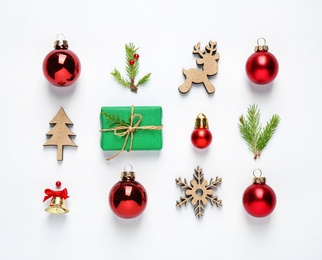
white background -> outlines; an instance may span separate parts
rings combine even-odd
[[[0,172],[1,176],[0,259],[256,259],[322,259],[322,218],[321,130],[322,92],[322,2],[317,0],[225,1],[150,1],[39,1],[0,1]],[[133,105],[159,105],[163,107],[163,149],[159,152],[125,152],[111,162],[104,160],[113,152],[103,152],[100,147],[99,114],[101,106],[128,106]],[[131,163],[137,175],[137,180],[145,186],[149,197],[147,208],[140,217],[130,220],[119,219],[110,210],[107,199],[110,188],[118,181],[124,165]],[[64,33],[71,49],[79,56],[82,66],[81,75],[76,85],[64,89],[50,86],[43,76],[42,63],[58,33]],[[180,209],[175,207],[176,200],[184,194],[175,183],[175,178],[180,177],[190,180],[198,164],[203,168],[206,180],[218,176],[223,178],[223,183],[215,193],[225,204],[221,209],[207,205],[203,219],[196,219],[191,205]],[[182,68],[196,67],[192,49],[198,41],[203,48],[209,40],[218,41],[217,49],[220,54],[219,73],[210,79],[216,87],[215,95],[208,95],[202,85],[195,85],[187,95],[181,95],[177,88],[183,81]],[[237,128],[238,118],[252,103],[260,106],[263,124],[275,113],[280,115],[281,123],[259,160],[254,161]],[[269,217],[261,219],[251,217],[244,211],[241,201],[243,192],[252,180],[254,168],[260,168],[277,195],[277,207]],[[245,62],[252,53],[258,37],[264,37],[280,65],[279,73],[273,84],[260,88],[251,84],[245,74]],[[131,42],[140,47],[140,76],[152,71],[151,80],[135,94],[117,84],[110,74],[115,66],[124,74],[124,45]],[[65,147],[63,162],[56,162],[56,148],[44,147],[50,122],[61,105],[75,125],[71,129],[77,136],[74,140],[79,148]],[[45,188],[55,189],[57,179],[68,189],[70,197],[66,202],[71,213],[64,215],[51,215],[44,211],[50,201],[42,203]],[[195,118],[201,111],[207,115],[213,136],[213,144],[207,150],[199,151],[192,146],[190,138]]]

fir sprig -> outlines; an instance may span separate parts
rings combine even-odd
[[[102,112],[102,114],[106,117],[110,124],[110,125],[114,125],[116,127],[122,126],[127,127],[131,124],[130,123],[126,121],[118,115],[115,116],[114,114],[109,114],[105,112]]]
[[[135,78],[138,76],[139,72],[139,56],[137,53],[138,50],[133,43],[130,43],[125,45],[126,58],[126,65],[125,69],[128,79],[125,79],[115,67],[111,74],[115,79],[116,79],[119,84],[125,87],[130,88],[131,91],[137,93],[138,87],[139,85],[143,85],[144,84],[149,80],[151,73],[147,74],[135,83]]]
[[[263,129],[260,120],[260,110],[256,104],[249,106],[246,117],[242,115],[239,118],[239,122],[238,126],[241,134],[243,138],[244,138],[248,145],[249,150],[254,154],[254,158],[255,160],[260,156],[262,151],[266,146],[273,135],[280,121],[280,117],[276,114],[273,115],[271,119],[267,122],[265,127]]]

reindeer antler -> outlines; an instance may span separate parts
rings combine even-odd
[[[212,55],[216,53],[217,49],[216,48],[217,42],[209,41],[209,44],[205,47],[208,52]]]
[[[200,47],[200,42],[198,42],[195,46],[194,44],[194,49],[193,54],[199,54],[199,56],[203,58],[205,53],[205,50],[202,50],[201,52]]]

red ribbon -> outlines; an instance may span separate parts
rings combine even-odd
[[[60,191],[56,191],[49,189],[45,189],[45,191],[44,191],[47,196],[45,196],[43,202],[52,197],[59,197],[63,199],[65,199],[69,198],[67,189],[65,187],[64,189]]]

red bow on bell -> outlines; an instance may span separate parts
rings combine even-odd
[[[64,189],[60,191],[56,191],[49,189],[45,189],[45,191],[44,191],[46,195],[44,198],[43,202],[52,197],[59,197],[63,199],[65,199],[69,198],[67,189],[65,187]]]

